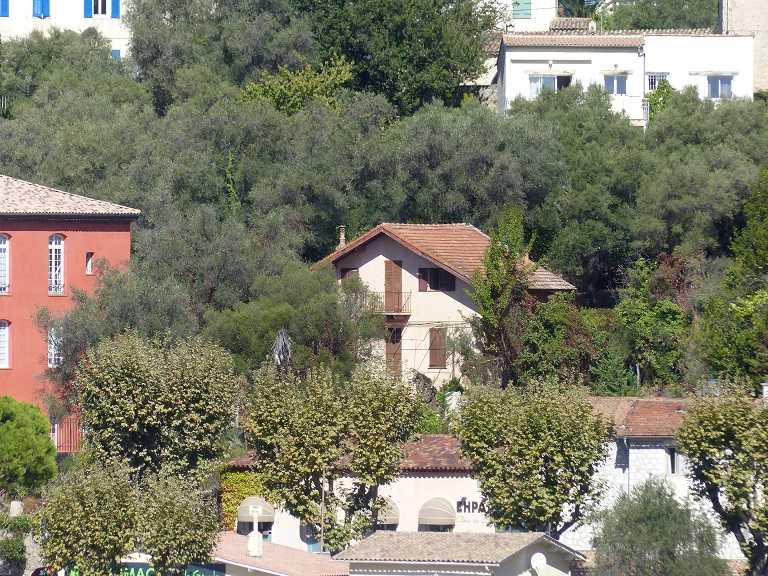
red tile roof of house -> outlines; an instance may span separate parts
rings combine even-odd
[[[481,268],[485,250],[490,244],[490,237],[475,227],[466,223],[452,224],[417,224],[383,223],[337,250],[321,261],[336,262],[362,245],[382,235],[388,236],[438,266],[448,271],[468,283],[475,271]],[[556,291],[572,291],[576,288],[562,278],[539,265],[532,274],[529,288],[533,290]]]
[[[502,42],[507,46],[527,46],[538,47],[542,46],[565,47],[605,47],[636,48],[645,44],[644,36],[636,32],[630,33],[607,33],[566,30],[552,30],[554,31],[530,33],[525,32],[509,34],[504,34]]]
[[[136,219],[141,214],[139,210],[66,192],[2,175],[0,175],[0,218],[27,218],[31,217],[50,218],[105,218]]]
[[[459,440],[454,436],[446,434],[429,434],[421,435],[414,441],[405,446],[405,455],[400,464],[400,468],[405,472],[424,472],[437,471],[470,472],[472,468],[471,461],[461,456],[460,451],[461,445]]]
[[[219,541],[214,552],[215,561],[233,563],[244,567],[248,567],[278,576],[346,576],[350,573],[348,563],[332,561],[326,554],[313,553],[269,542],[263,542],[263,554],[259,557],[249,556],[247,552],[248,537],[230,531],[219,534]]]

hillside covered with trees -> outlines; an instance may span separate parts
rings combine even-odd
[[[542,370],[575,372],[599,394],[637,393],[637,377],[646,390],[682,393],[695,389],[703,378],[727,375],[759,382],[765,375],[768,317],[764,264],[768,144],[768,119],[764,102],[729,100],[716,104],[690,90],[675,92],[644,132],[613,111],[603,88],[577,86],[514,104],[508,117],[501,117],[464,92],[463,84],[483,66],[485,34],[497,16],[468,0],[448,3],[381,1],[341,2],[230,0],[211,8],[209,0],[174,3],[142,0],[125,16],[132,33],[133,57],[114,61],[105,42],[91,31],[5,41],[0,46],[0,92],[11,102],[0,119],[0,169],[7,175],[142,209],[134,229],[131,271],[103,268],[97,293],[76,295],[79,305],[66,320],[40,312],[40,324],[60,323],[66,359],[57,377],[66,384],[79,352],[130,327],[147,338],[159,333],[182,339],[200,333],[230,350],[241,373],[260,367],[279,328],[286,328],[294,341],[298,366],[333,361],[339,371],[350,374],[363,342],[381,333],[377,322],[363,323],[364,285],[337,287],[327,271],[306,269],[334,249],[342,223],[354,237],[380,222],[468,222],[488,232],[509,205],[518,209],[532,256],[579,287],[578,299],[555,301],[531,310],[518,369],[522,379],[538,376]]]

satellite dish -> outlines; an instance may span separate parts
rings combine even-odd
[[[541,552],[537,552],[532,555],[531,560],[531,565],[532,569],[538,573],[547,565],[547,560],[545,555]]]

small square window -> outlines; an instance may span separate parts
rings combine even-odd
[[[615,95],[626,95],[627,91],[627,75],[605,75],[605,87],[608,92]]]
[[[708,98],[726,98],[732,96],[732,76],[708,76]]]

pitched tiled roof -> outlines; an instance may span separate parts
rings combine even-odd
[[[658,398],[591,397],[591,401],[595,410],[613,419],[615,424],[617,437],[673,437],[683,423],[685,413],[692,403],[692,399]]]
[[[419,532],[412,533],[384,531],[379,531],[353,545],[336,555],[336,560],[349,561],[410,562],[442,562],[476,564],[498,564],[536,542],[542,541],[563,553],[578,558],[584,558],[580,553],[539,532],[501,533],[453,533]]]
[[[381,235],[386,235],[468,283],[476,270],[482,267],[483,254],[490,243],[490,237],[470,224],[417,224],[383,223],[332,253],[321,261],[335,262],[358,247]],[[538,267],[531,276],[530,290],[575,290],[574,286],[542,267]]]
[[[590,18],[564,17],[558,17],[560,18],[555,18],[550,21],[549,30],[572,30],[589,31],[591,26],[592,26],[596,23]]]
[[[503,41],[506,46],[526,46],[581,47],[605,47],[636,48],[645,44],[644,36],[636,31],[632,32],[599,32],[587,33],[583,31],[561,30],[555,30],[547,32],[524,32],[503,35]]]
[[[97,218],[115,218],[136,219],[141,214],[139,210],[62,191],[2,175],[0,175],[0,218],[29,217],[39,217],[48,218],[52,217]]]
[[[350,567],[345,563],[332,561],[327,555],[313,553],[269,542],[263,542],[263,553],[261,557],[248,556],[247,545],[248,537],[231,532],[222,532],[219,536],[219,541],[214,552],[216,562],[228,562],[263,570],[276,575],[295,576],[348,576]]]
[[[472,468],[470,460],[460,457],[460,441],[454,436],[446,434],[427,434],[419,436],[417,440],[406,445],[404,449],[405,455],[400,464],[401,470],[409,472],[420,472],[439,471],[470,472]]]

